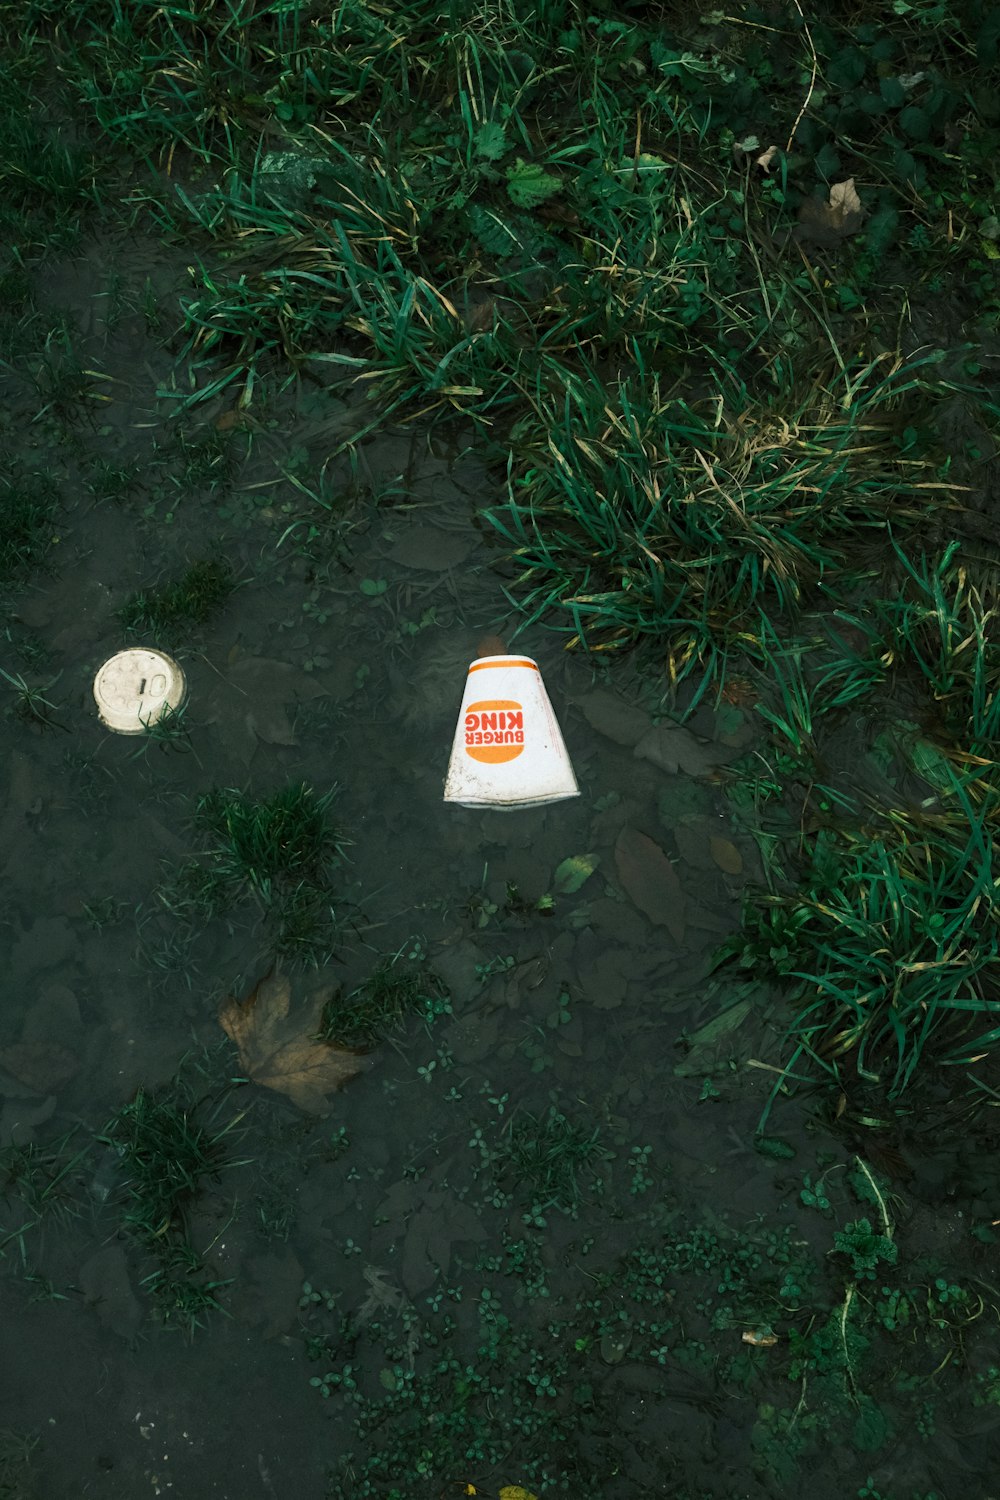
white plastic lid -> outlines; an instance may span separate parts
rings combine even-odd
[[[118,653],[103,664],[95,677],[93,691],[102,722],[113,731],[125,734],[142,734],[168,710],[180,708],[186,694],[185,676],[181,668],[172,658],[159,651],[145,648],[130,648]]]

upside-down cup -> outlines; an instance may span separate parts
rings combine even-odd
[[[509,810],[539,806],[580,795],[569,757],[537,664],[525,656],[498,655],[476,658],[469,667],[444,790],[444,800],[467,808]]]
[[[142,734],[167,713],[181,709],[186,695],[185,675],[178,663],[162,651],[146,648],[130,648],[119,652],[103,664],[95,677],[93,689],[100,719],[110,729],[121,734]]]

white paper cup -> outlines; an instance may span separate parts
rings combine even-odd
[[[166,712],[180,708],[187,693],[183,670],[172,658],[157,650],[145,648],[129,648],[118,653],[103,664],[96,675],[93,690],[101,720],[109,729],[122,734],[142,734]]]
[[[517,809],[538,806],[580,795],[569,757],[537,664],[524,656],[505,655],[478,658],[469,667],[444,790],[444,801],[471,808]]]

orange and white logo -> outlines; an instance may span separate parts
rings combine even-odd
[[[524,748],[524,707],[519,701],[503,699],[473,702],[466,707],[464,718],[464,733],[466,754],[479,762],[495,764],[510,761],[520,755]]]

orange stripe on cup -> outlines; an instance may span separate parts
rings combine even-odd
[[[470,704],[465,708],[464,723],[465,750],[470,757],[480,762],[495,764],[511,761],[522,753],[524,748],[524,719],[523,706],[518,700],[482,700]]]
[[[475,671],[484,669],[497,670],[503,670],[509,668],[529,668],[539,673],[537,664],[528,659],[505,657],[477,661],[473,662],[468,669],[470,674]]]

